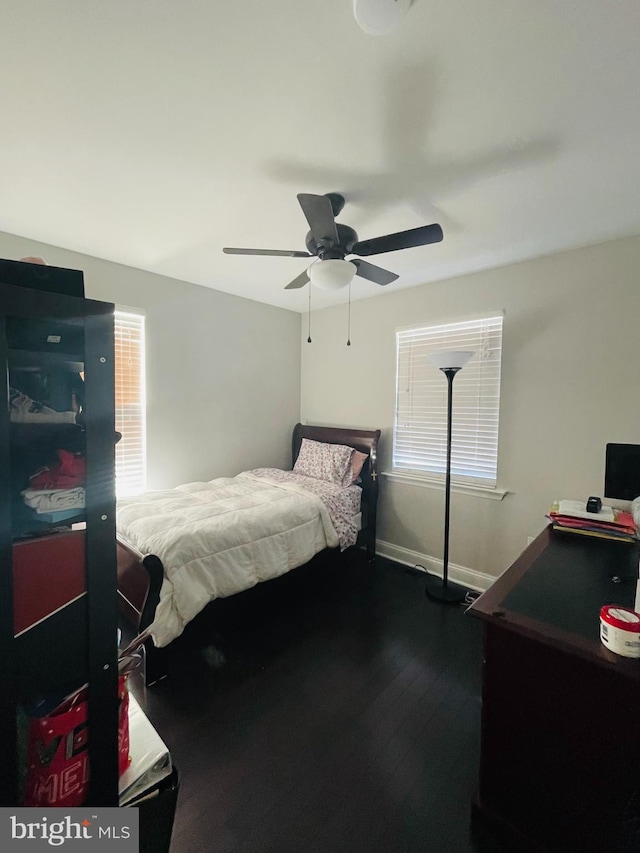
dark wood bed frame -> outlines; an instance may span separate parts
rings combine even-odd
[[[368,455],[360,476],[363,493],[361,502],[362,526],[355,547],[365,548],[370,561],[375,560],[376,525],[378,490],[377,449],[381,431],[305,425],[298,423],[294,428],[292,436],[292,467],[297,459],[303,438],[325,443],[344,444]],[[124,617],[142,634],[153,623],[164,575],[164,569],[160,558],[152,554],[142,554],[118,539],[117,544],[117,561],[119,606]],[[157,648],[149,637],[145,642],[145,683],[149,686],[167,675],[168,647]]]

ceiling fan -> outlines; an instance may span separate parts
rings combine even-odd
[[[299,289],[310,281],[315,285],[324,289],[332,290],[349,285],[354,274],[380,285],[386,285],[400,277],[396,274],[359,258],[346,261],[346,255],[368,256],[440,242],[443,238],[442,227],[436,223],[359,242],[357,232],[350,227],[336,222],[335,218],[342,210],[346,199],[341,194],[329,193],[322,195],[302,193],[296,195],[310,228],[305,239],[307,251],[240,248],[223,248],[223,253],[234,254],[317,258],[310,267],[286,285],[285,289]]]

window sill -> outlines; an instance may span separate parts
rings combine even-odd
[[[422,475],[417,475],[388,471],[382,471],[382,475],[394,482],[406,484],[443,491],[444,491],[445,484],[443,480],[432,478]],[[451,492],[500,501],[508,494],[507,490],[494,487],[485,487],[477,485],[469,485],[453,482],[451,484]]]

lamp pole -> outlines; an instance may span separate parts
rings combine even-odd
[[[434,353],[431,358],[445,375],[448,383],[447,406],[446,470],[445,483],[444,547],[443,558],[443,573],[442,582],[435,575],[427,575],[426,596],[432,599],[448,603],[458,603],[464,600],[466,594],[466,590],[456,585],[450,586],[448,582],[449,544],[451,481],[452,416],[453,379],[473,354],[468,352]]]

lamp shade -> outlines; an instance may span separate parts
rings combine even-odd
[[[349,285],[356,273],[357,269],[355,265],[349,261],[338,259],[327,259],[314,262],[308,269],[308,275],[312,284],[318,288],[330,291],[337,290]]]
[[[467,351],[448,350],[430,353],[429,358],[439,369],[462,369],[467,363],[476,353],[472,351]]]

